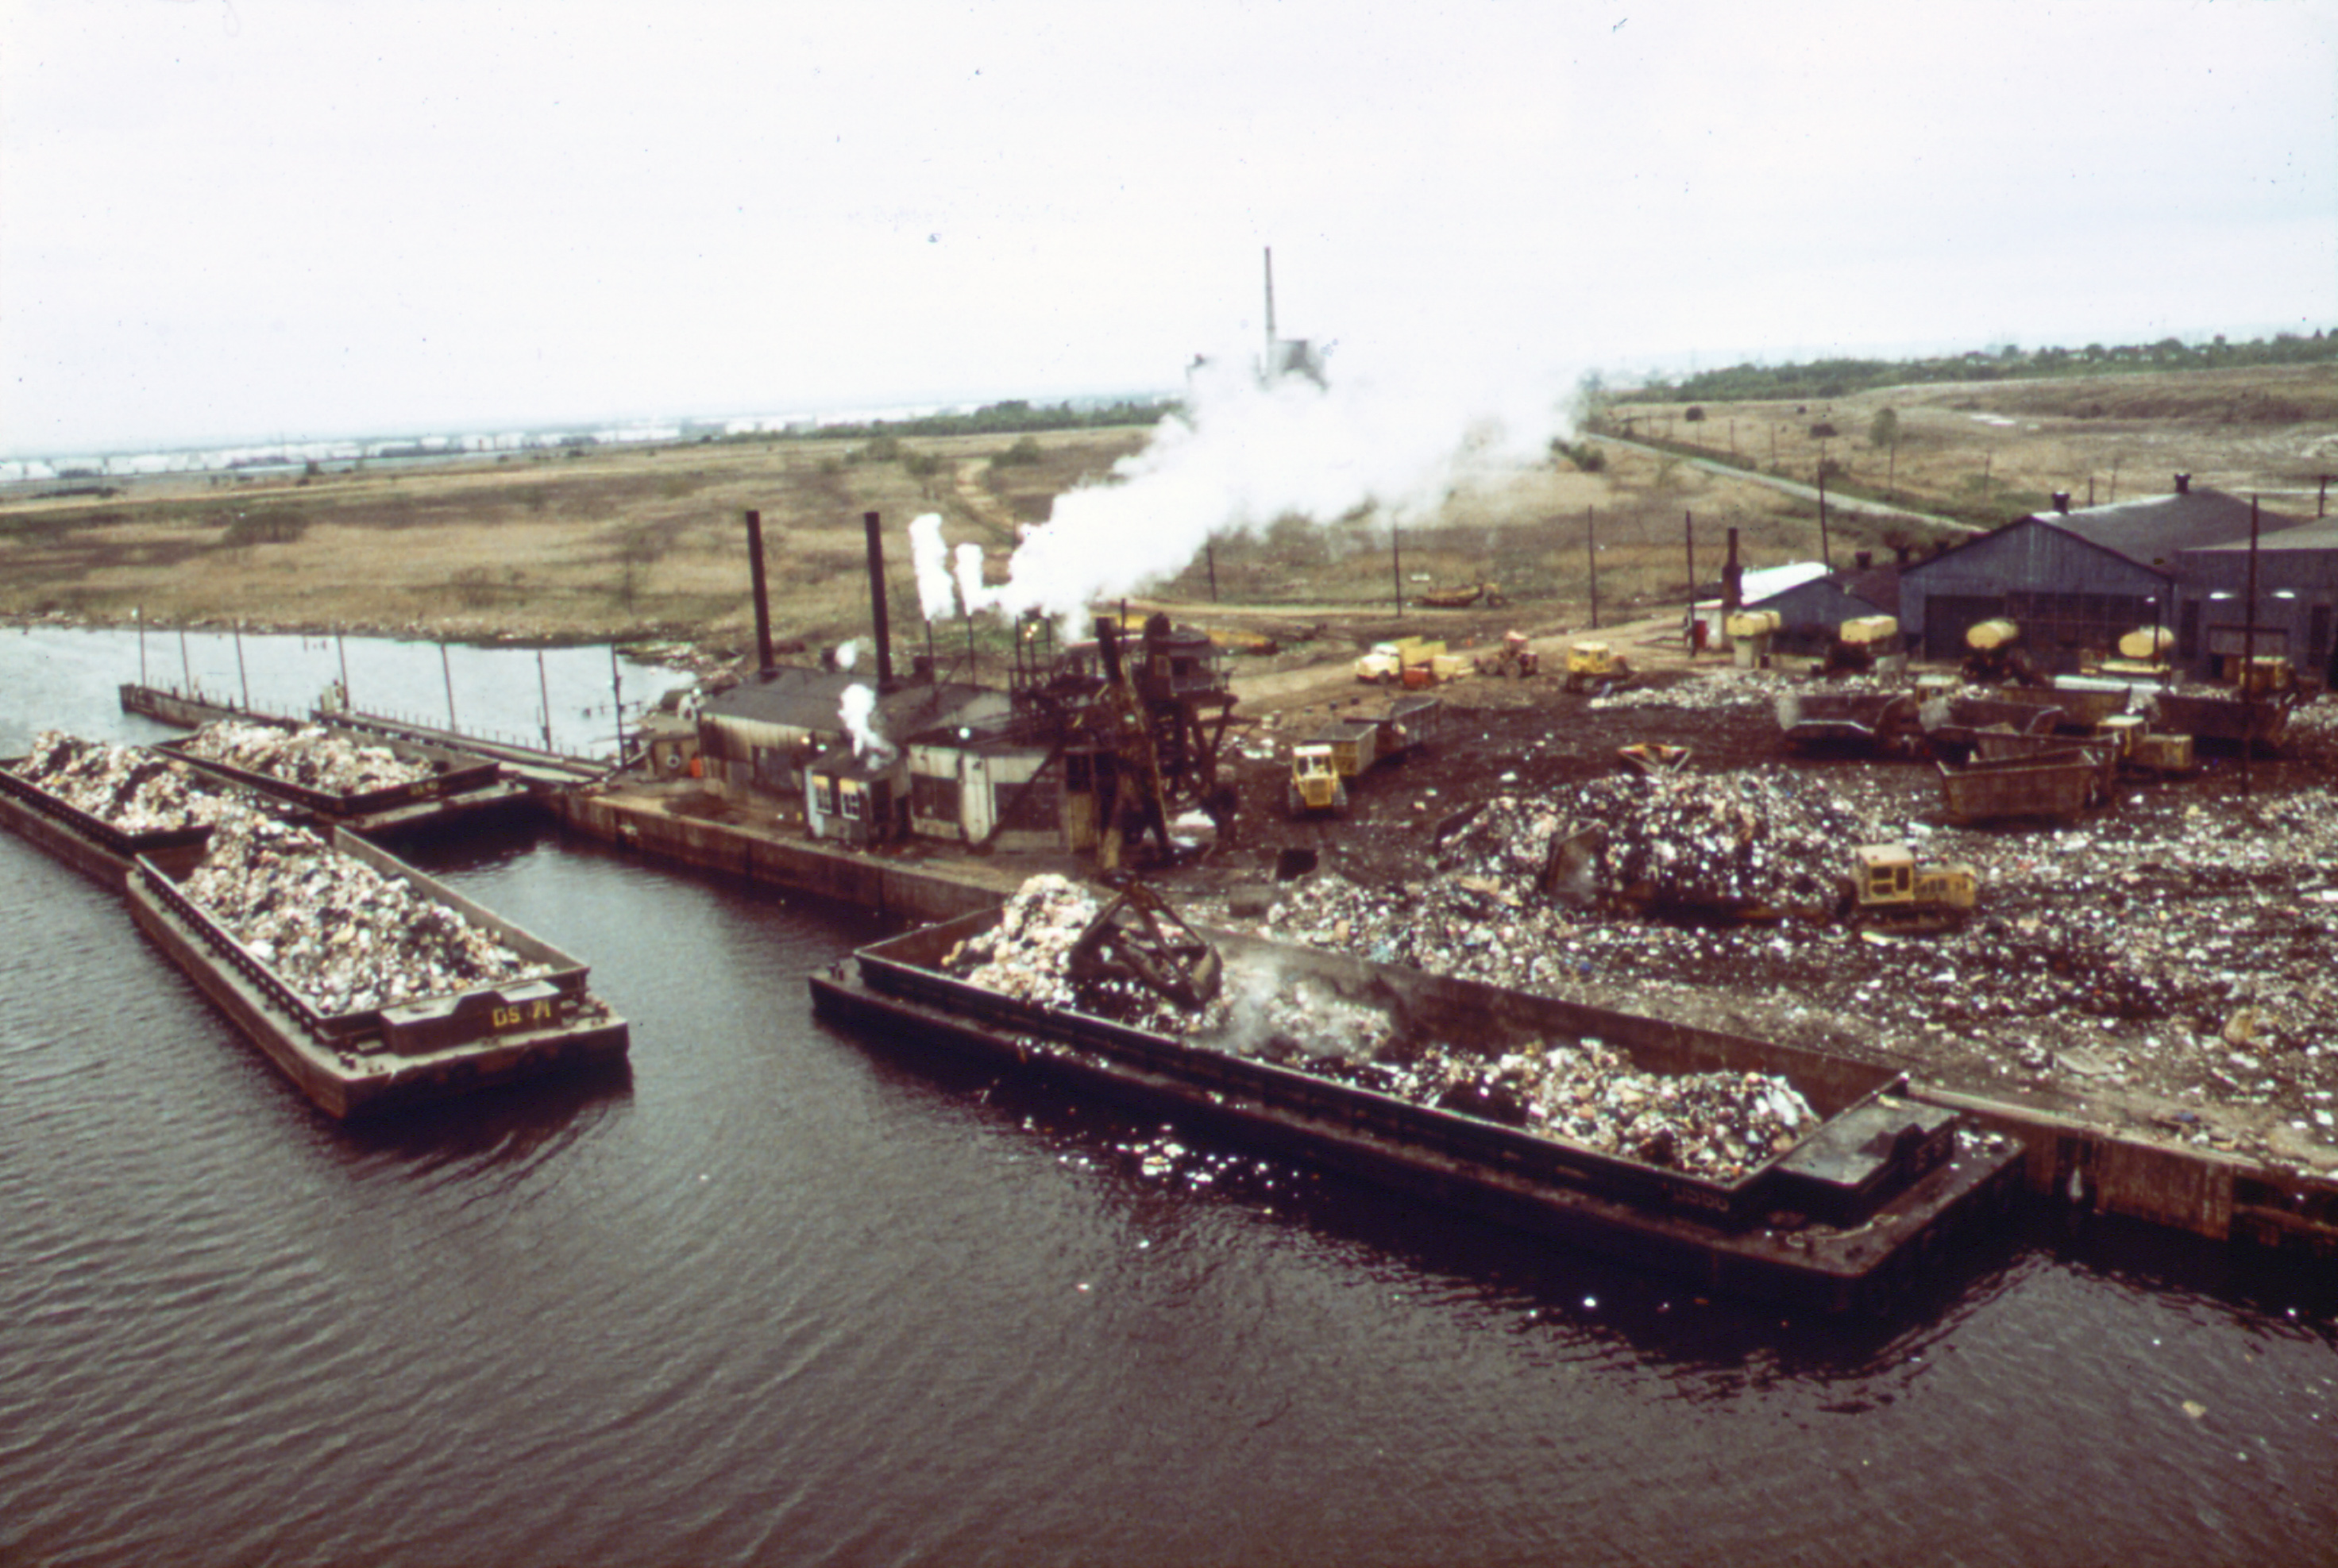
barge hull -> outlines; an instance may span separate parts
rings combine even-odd
[[[140,877],[133,877],[127,888],[131,914],[138,925],[310,1101],[335,1118],[349,1119],[545,1073],[624,1060],[629,1047],[629,1025],[613,1015],[592,1025],[512,1033],[420,1055],[334,1051],[314,1039],[293,1014],[234,968],[218,962],[194,927],[156,898]]]
[[[1243,1063],[1194,1051],[1189,1073],[1007,1029],[920,998],[874,988],[860,970],[844,964],[810,981],[814,1008],[823,1017],[906,1048],[930,1046],[1014,1072],[1039,1073],[1149,1114],[1172,1113],[1238,1141],[1693,1281],[1701,1288],[1830,1311],[1885,1307],[1915,1279],[1952,1233],[2011,1200],[2019,1168],[2017,1150],[1988,1151],[1967,1140],[1854,1227],[1739,1224],[1609,1191],[1553,1180],[1509,1161],[1478,1159],[1403,1134],[1400,1117],[1374,1118],[1334,1085],[1286,1100],[1243,1092]]]

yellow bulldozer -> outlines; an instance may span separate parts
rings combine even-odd
[[[1846,893],[1842,913],[1854,924],[1879,930],[1914,933],[1937,932],[1956,926],[1970,915],[1977,904],[1979,878],[1974,867],[1963,863],[1919,864],[1911,847],[1903,843],[1862,845],[1853,850],[1854,872]]]
[[[1617,681],[1628,677],[1631,671],[1628,660],[1605,641],[1578,641],[1570,644],[1567,655],[1567,671],[1563,688],[1569,692],[1580,692],[1607,682]]]

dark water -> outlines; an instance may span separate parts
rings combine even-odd
[[[474,897],[594,962],[597,988],[634,1022],[630,1073],[514,1091],[359,1130],[317,1115],[139,936],[113,896],[0,834],[0,1562],[17,1563],[2308,1563],[2338,1561],[2338,1342],[2326,1281],[2238,1272],[2216,1253],[2118,1230],[2010,1238],[1905,1318],[1881,1326],[1782,1319],[1375,1194],[1180,1138],[1168,1176],[1144,1173],[1164,1136],[1048,1095],[945,1072],[810,1021],[802,978],[868,934],[837,914],[524,832],[414,856]],[[124,737],[149,731],[110,711],[117,668],[30,677],[25,640],[0,633],[0,755],[42,722]]]

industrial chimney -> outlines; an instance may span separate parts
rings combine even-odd
[[[2052,492],[2051,502],[2056,513],[2067,514],[2071,511],[2072,495],[2070,492]]]
[[[2174,475],[2175,487],[2176,495],[2187,495],[2192,475],[2188,473],[2180,472]]]
[[[878,690],[880,693],[891,690],[894,684],[890,644],[883,552],[880,529],[880,514],[872,510],[864,514],[868,564],[870,584],[874,642],[876,650]]]
[[[758,674],[768,679],[776,671],[771,632],[766,575],[760,512],[750,508],[745,514],[750,557]]]

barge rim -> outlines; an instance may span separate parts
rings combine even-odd
[[[150,859],[142,856],[123,888],[134,922],[315,1106],[339,1120],[349,1120],[558,1072],[624,1063],[630,1053],[630,1024],[598,998],[584,991],[575,1016],[544,1027],[509,1029],[409,1054],[388,1049],[364,1053],[334,1047],[318,1037],[284,1002],[213,948],[214,937],[182,914],[154,885],[169,877]],[[435,897],[446,897],[466,912],[476,907],[409,867],[402,869]],[[387,859],[377,848],[352,838],[371,858]]]
[[[1381,1187],[1424,1198],[1512,1229],[1547,1236],[1723,1293],[1830,1312],[1888,1310],[1918,1284],[1938,1255],[1986,1215],[2010,1209],[2019,1180],[2020,1147],[1989,1149],[1960,1134],[1955,1153],[1883,1203],[1864,1223],[1842,1230],[1821,1225],[1783,1231],[1755,1226],[1734,1231],[1678,1211],[1660,1211],[1582,1189],[1537,1181],[1300,1110],[1211,1091],[1200,1084],[1057,1042],[1025,1041],[920,1000],[879,991],[847,959],[808,978],[815,1014],[901,1051],[920,1041],[1016,1071],[1034,1071],[1151,1114],[1177,1113],[1249,1145],[1264,1147]]]

